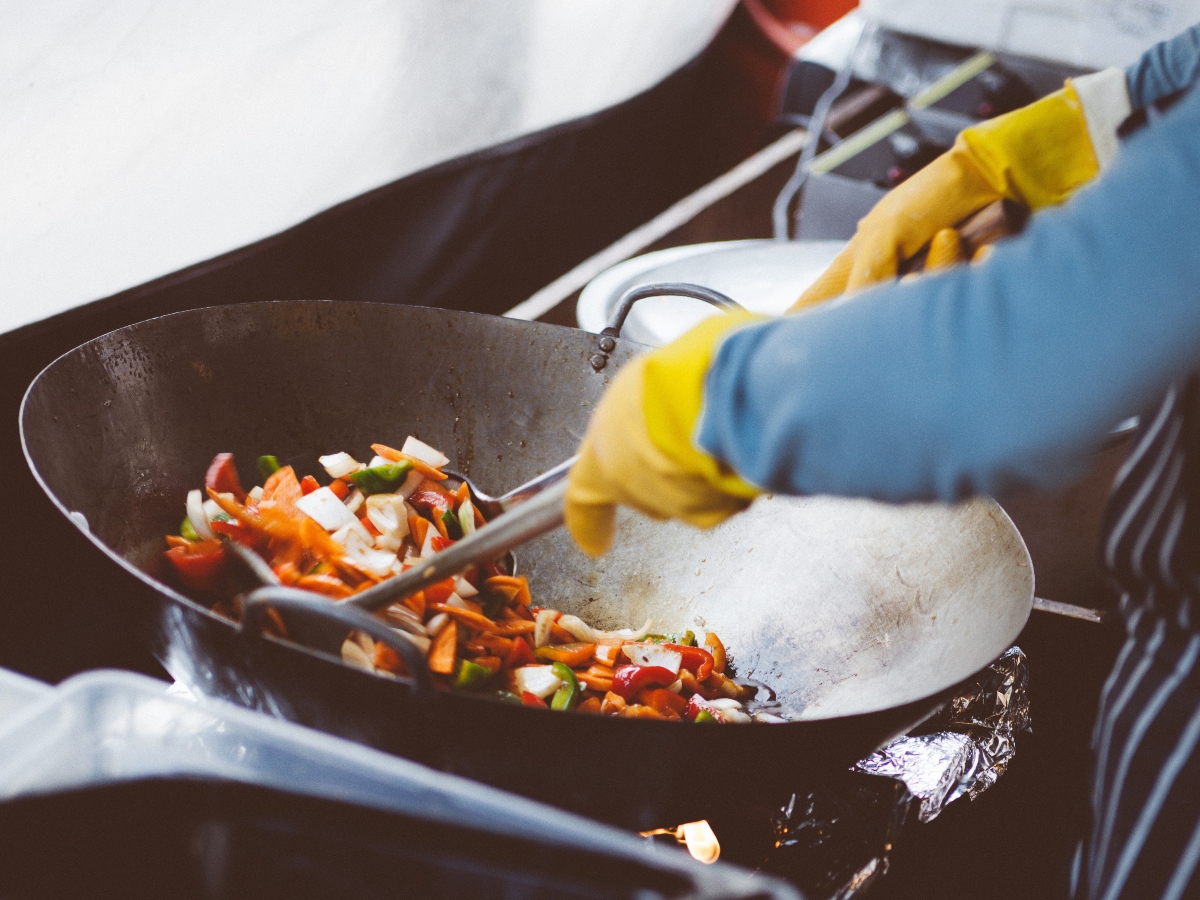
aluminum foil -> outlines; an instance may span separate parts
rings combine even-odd
[[[1015,734],[1031,729],[1027,684],[1027,659],[1019,648],[1014,646],[947,703],[941,712],[922,727],[924,733],[899,738],[854,766],[854,771],[902,780],[919,806],[918,818],[924,823],[933,820],[948,803],[966,794],[972,799],[993,784],[1006,769],[1015,752]]]
[[[1015,752],[1016,734],[1030,729],[1026,656],[1015,646],[962,688],[936,715],[911,734],[900,738],[853,766],[850,771],[805,794],[794,794],[773,819],[774,849],[760,868],[773,874],[782,875],[801,887],[808,897],[844,900],[854,897],[888,869],[890,853],[905,823],[915,816],[921,822],[931,821],[951,802],[964,795],[972,798],[991,786],[1003,774]]]

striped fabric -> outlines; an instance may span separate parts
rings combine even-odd
[[[1127,640],[1103,689],[1093,739],[1095,766],[1091,800],[1092,827],[1077,859],[1075,896],[1098,900],[1121,898],[1175,898],[1200,896],[1200,674],[1200,631],[1192,623],[1200,611],[1192,607],[1200,585],[1200,532],[1200,499],[1200,392],[1191,384],[1170,389],[1157,409],[1142,418],[1143,426],[1126,461],[1118,473],[1106,514],[1103,549],[1104,563],[1121,590],[1121,610],[1127,626]]]

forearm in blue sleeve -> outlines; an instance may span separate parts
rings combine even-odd
[[[1063,207],[1038,214],[1024,235],[999,245],[988,262],[866,292],[851,301],[741,329],[722,342],[708,374],[696,443],[760,487],[785,493],[858,495],[890,500],[955,499],[974,492],[997,494],[1022,483],[1054,487],[1082,473],[1108,430],[1125,416],[1140,410],[1200,360],[1200,91],[1129,141],[1111,171]]]
[[[1200,76],[1200,23],[1186,30],[1171,40],[1162,42],[1152,47],[1138,60],[1126,69],[1126,79],[1133,110],[1140,110],[1165,97],[1191,86]]]

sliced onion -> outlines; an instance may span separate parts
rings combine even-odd
[[[439,613],[430,619],[425,625],[427,633],[432,636],[436,636],[450,619],[448,613]]]
[[[203,498],[200,490],[195,489],[188,492],[186,503],[187,517],[198,535],[203,539],[215,539],[215,534],[210,525],[209,519],[203,508]]]
[[[726,709],[718,711],[718,715],[724,723],[735,724],[743,724],[752,722],[751,716],[739,709]]]
[[[408,631],[415,634],[426,635],[426,629],[417,615],[403,603],[394,603],[384,610],[383,616],[390,626]]]
[[[403,630],[397,629],[393,629],[396,633],[410,641],[421,650],[421,652],[427,654],[430,648],[432,643],[431,639],[422,635],[413,634]]]
[[[518,693],[523,693],[527,691],[539,697],[544,698],[554,693],[562,684],[562,679],[553,673],[552,665],[532,665],[515,669],[513,673]]]
[[[343,643],[341,649],[341,656],[344,662],[372,671],[374,670],[374,661],[359,644],[351,638],[347,638]]]
[[[598,641],[598,633],[579,617],[572,615],[564,615],[557,621],[560,625],[579,641],[587,643],[594,643]]]
[[[329,475],[333,478],[341,478],[365,467],[347,453],[341,452],[320,457],[318,461]]]
[[[443,603],[447,606],[462,609],[469,609],[465,601],[456,593],[452,592],[448,598]]]
[[[621,645],[613,644],[598,644],[593,655],[598,663],[612,667],[615,667],[621,650]]]
[[[463,532],[464,536],[474,533],[475,529],[474,512],[474,508],[470,500],[468,499],[463,501],[457,514],[460,526]]]
[[[595,631],[596,640],[612,639],[616,639],[628,641],[639,641],[646,636],[652,625],[652,619],[647,619],[644,625],[639,629],[635,631],[630,629],[623,629],[612,631]]]
[[[409,534],[409,526],[404,501],[399,495],[392,493],[382,493],[366,497],[367,517],[381,533],[391,535],[401,539]]]
[[[712,700],[706,701],[711,708],[722,710],[739,709],[743,708],[743,704],[734,699],[728,698],[717,698]]]
[[[786,723],[788,720],[773,714],[765,712],[757,712],[752,717],[754,721],[764,723],[770,723],[774,724],[779,723]]]
[[[535,620],[535,630],[534,634],[535,642],[535,648],[546,646],[549,642],[551,627],[560,613],[551,609],[543,609],[538,614]]]
[[[479,591],[468,581],[460,575],[455,578],[455,593],[464,598],[470,598],[478,595]]]
[[[394,554],[398,552],[403,545],[403,538],[398,536],[393,533],[383,533],[375,537],[374,542],[374,546],[376,549],[388,551]]]
[[[666,669],[677,676],[682,664],[682,655],[679,651],[668,648],[658,644],[626,644],[622,650],[634,665],[659,667]]]
[[[400,452],[420,460],[435,468],[441,468],[449,463],[449,459],[439,451],[412,436],[408,436]]]

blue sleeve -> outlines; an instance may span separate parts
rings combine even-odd
[[[783,493],[860,495],[889,500],[955,499],[971,493],[999,494],[1016,485],[1058,486],[1082,473],[1109,429],[1123,418],[1144,408],[1200,360],[1200,90],[1131,139],[1107,175],[1075,196],[1067,205],[1038,214],[1023,235],[1001,244],[986,263],[864,292],[853,300],[734,331],[721,345],[708,372],[696,443],[756,485]]]
[[[1161,99],[1190,86],[1200,77],[1200,23],[1186,30],[1171,40],[1162,42],[1152,47],[1126,69],[1126,79],[1133,110],[1140,110]]]

